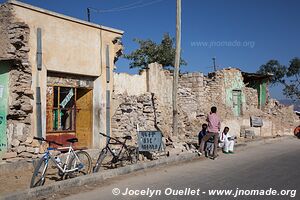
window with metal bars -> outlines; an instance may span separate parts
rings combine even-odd
[[[75,121],[76,119],[76,88],[69,87],[53,86],[48,86],[47,91],[47,133],[60,132],[69,132],[67,131],[74,132],[76,129]]]

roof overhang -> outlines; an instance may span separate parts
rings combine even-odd
[[[242,72],[243,78],[244,76],[244,81],[247,82],[253,80],[270,80],[270,78],[274,75],[270,73],[264,74],[254,73]]]

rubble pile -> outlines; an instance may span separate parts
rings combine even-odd
[[[294,113],[294,107],[292,106],[287,106],[280,104],[280,102],[274,99],[270,99],[269,103],[268,103],[264,109],[264,112],[267,113],[267,117],[275,124],[276,124],[276,131],[282,134],[288,133],[290,129],[292,130],[298,125],[297,122],[299,121],[299,117]]]

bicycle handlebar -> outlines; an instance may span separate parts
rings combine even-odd
[[[50,141],[45,139],[42,137],[34,137],[33,139],[39,140],[40,141],[44,141],[49,143],[49,145],[54,144],[58,145],[59,146],[63,146],[63,144],[58,143],[54,141]]]
[[[99,134],[110,139],[115,141],[121,144],[125,144],[125,142],[121,142],[121,141],[115,138],[113,138],[101,132],[99,132]]]

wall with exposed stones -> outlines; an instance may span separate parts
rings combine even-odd
[[[256,109],[258,108],[258,94],[257,90],[249,87],[244,87],[244,91],[243,91],[245,95],[246,102],[245,107],[246,112],[247,110]]]
[[[298,119],[290,107],[277,106],[273,103],[269,103],[264,110],[258,109],[258,95],[255,89],[246,87],[243,82],[243,77],[240,70],[233,68],[226,68],[228,69],[219,70],[206,76],[198,72],[182,74],[179,76],[178,97],[179,119],[178,123],[180,139],[184,140],[195,137],[195,136],[201,128],[202,123],[206,123],[206,117],[210,110],[210,106],[217,106],[219,114],[222,120],[222,130],[225,126],[229,126],[233,135],[240,136],[245,131],[249,131],[253,132],[258,136],[271,136],[287,134],[292,134],[292,131],[296,124]],[[161,66],[153,63],[148,71],[151,80],[148,85],[149,93],[140,91],[130,92],[131,88],[126,86],[125,82],[115,81],[115,92],[113,104],[114,109],[112,123],[112,134],[119,136],[126,134],[136,135],[136,123],[144,124],[141,130],[161,130],[166,137],[170,136],[172,132],[172,106],[171,102],[172,86],[172,75],[169,71],[163,70]],[[241,115],[236,117],[233,111],[232,89],[241,91],[242,110]],[[251,127],[250,120],[251,116],[261,117],[265,123],[262,128]],[[146,76],[137,75],[134,80],[138,78],[143,86],[142,79],[147,83]],[[118,85],[122,85],[123,89],[126,88],[126,93],[121,92]],[[151,107],[145,111],[145,104]],[[155,101],[151,100],[151,94]],[[138,99],[144,99],[138,103]],[[155,115],[155,109],[158,110]],[[145,100],[145,95],[148,96]],[[135,94],[130,96],[129,94]]]
[[[31,132],[32,118],[32,109],[33,91],[31,90],[32,78],[32,72],[31,65],[28,60],[28,55],[29,49],[28,45],[29,33],[30,31],[28,25],[22,22],[17,19],[11,5],[7,4],[0,5],[0,42],[1,46],[0,55],[0,60],[6,60],[10,61],[9,84],[9,95],[8,104],[9,108],[7,118],[7,138],[9,153],[3,157],[16,157],[17,155],[21,157],[27,152],[31,154],[34,153],[30,145],[32,138]],[[24,145],[19,145],[24,142]]]

